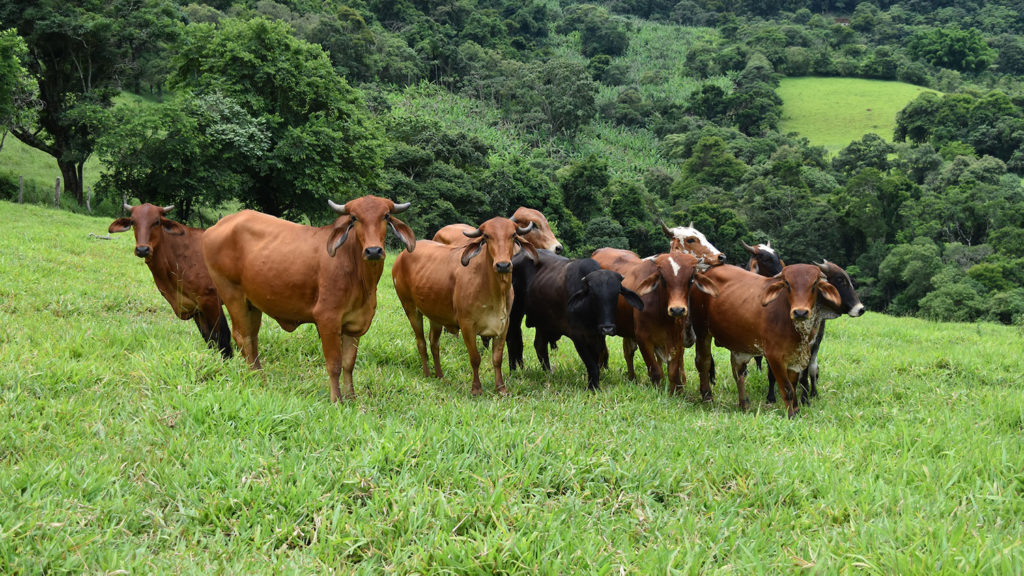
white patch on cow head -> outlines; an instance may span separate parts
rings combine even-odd
[[[775,253],[774,249],[770,246],[770,242],[769,244],[758,244],[757,246],[758,250],[766,252],[770,254],[775,254]]]
[[[670,264],[673,271],[673,275],[678,276],[681,269],[681,267],[670,255],[668,259]]]
[[[694,254],[692,251],[687,250],[685,240],[689,236],[696,237],[701,244],[705,247],[713,254],[717,255],[722,253],[708,241],[705,235],[694,227],[688,226],[686,227],[676,227],[670,229],[676,239],[678,239],[683,248],[684,253]]]

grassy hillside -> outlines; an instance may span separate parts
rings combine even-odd
[[[834,153],[868,133],[874,133],[887,140],[892,140],[897,113],[909,102],[928,89],[906,83],[852,78],[831,78],[802,77],[782,79],[776,92],[783,101],[783,116],[779,126],[782,132],[796,132],[808,138],[812,144],[823,146]]]
[[[239,358],[226,363],[201,343],[193,324],[176,320],[154,287],[144,264],[132,255],[132,234],[97,241],[110,221],[0,201],[0,496],[0,573],[223,573],[360,572],[549,573],[786,572],[809,567],[821,573],[1013,574],[1024,570],[1024,432],[1023,360],[1020,328],[932,323],[875,314],[832,322],[822,352],[822,397],[792,421],[764,402],[765,375],[752,375],[752,412],[739,413],[733,383],[721,372],[714,405],[699,403],[690,359],[685,397],[669,398],[646,382],[625,382],[617,338],[610,341],[612,364],[599,393],[586,392],[582,366],[566,340],[553,355],[554,376],[542,374],[528,349],[528,370],[509,379],[510,397],[494,397],[491,373],[484,372],[485,395],[470,398],[466,355],[459,339],[446,335],[441,344],[447,376],[440,382],[420,376],[414,340],[385,272],[375,324],[361,342],[355,377],[357,400],[330,406],[319,342],[311,325],[287,335],[268,318],[261,336],[266,371],[253,375]]]

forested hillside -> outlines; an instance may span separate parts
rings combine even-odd
[[[599,246],[627,247],[645,256],[666,249],[658,221],[696,225],[737,264],[746,256],[741,243],[770,241],[788,262],[829,259],[847,267],[869,309],[946,320],[1024,322],[1024,10],[1020,2],[880,1],[616,0],[592,3],[528,0],[332,0],[176,2],[172,0],[3,0],[0,7],[0,117],[5,133],[57,160],[69,196],[83,204],[83,165],[96,157],[104,167],[93,209],[113,216],[125,197],[178,207],[178,217],[198,225],[240,205],[315,224],[329,217],[326,199],[341,201],[371,192],[413,204],[407,220],[420,238],[451,222],[477,223],[524,205],[545,211],[570,254],[585,255]],[[892,79],[930,88],[898,114],[894,133],[867,133],[833,155],[798,134],[780,132],[779,79],[798,76]],[[14,198],[17,175],[0,168],[0,198]],[[117,98],[124,91],[145,96],[147,100]]]

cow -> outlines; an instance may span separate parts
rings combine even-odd
[[[124,202],[123,207],[131,216],[115,219],[108,228],[109,233],[121,233],[133,228],[136,242],[135,255],[143,259],[150,270],[158,290],[181,320],[193,319],[209,347],[218,348],[224,358],[231,358],[233,354],[227,322],[214,284],[207,270],[201,251],[201,240],[204,230],[191,228],[167,218],[166,214],[173,210],[174,206],[161,207],[146,203],[135,207]]]
[[[717,266],[725,263],[727,257],[707,240],[706,236],[694,227],[692,222],[686,227],[669,228],[664,222],[660,221],[663,232],[670,241],[670,252],[679,252],[693,255],[700,261],[703,267]]]
[[[532,224],[530,233],[523,238],[537,249],[544,249],[552,251],[557,254],[561,254],[563,250],[562,244],[556,239],[548,221],[542,213],[536,210],[524,207],[519,207],[510,219],[523,229]],[[445,226],[438,230],[433,237],[433,241],[453,245],[465,245],[469,240],[465,233],[472,233],[476,228],[467,224],[458,223]]]
[[[751,256],[748,262],[746,269],[752,272],[766,277],[770,277],[779,273],[785,265],[778,254],[776,250],[771,247],[770,241],[766,243],[753,246],[748,245],[741,241],[745,249]]]
[[[501,369],[513,297],[512,278],[514,247],[519,246],[528,258],[537,259],[537,252],[529,241],[525,240],[535,226],[531,223],[521,228],[510,219],[497,217],[488,220],[472,231],[462,231],[470,243],[453,246],[431,241],[422,241],[416,253],[402,253],[396,259],[392,272],[396,292],[414,331],[424,376],[430,377],[423,326],[423,316],[430,321],[430,347],[434,362],[434,377],[442,378],[439,354],[439,338],[442,330],[461,331],[468,352],[473,373],[472,394],[479,395],[482,390],[479,375],[481,356],[476,345],[476,336],[492,339],[491,358],[495,376],[495,390],[500,394],[506,391]]]
[[[623,351],[629,379],[635,380],[633,360],[635,350],[639,347],[652,383],[658,387],[664,374],[662,366],[663,361],[668,363],[669,393],[680,394],[686,381],[683,363],[684,348],[693,344],[693,331],[689,318],[691,288],[695,288],[713,297],[716,293],[714,285],[698,268],[698,260],[692,254],[674,253],[661,254],[641,260],[634,252],[613,248],[601,248],[591,255],[602,267],[624,275],[623,285],[633,290],[641,296],[644,305],[642,310],[632,308],[623,297],[619,298],[616,324],[618,333],[623,339]]]
[[[338,216],[334,223],[321,227],[306,226],[248,210],[224,217],[203,234],[202,249],[210,274],[231,316],[234,339],[254,370],[262,368],[258,352],[258,334],[264,313],[276,320],[286,332],[292,332],[303,323],[314,323],[319,334],[329,377],[331,401],[355,397],[352,374],[360,338],[369,328],[376,310],[377,283],[384,269],[386,232],[389,227],[410,253],[415,249],[416,241],[412,230],[395,216],[409,208],[410,203],[396,204],[388,199],[365,195],[340,205],[328,200],[328,204]],[[339,387],[339,374],[343,376],[344,392]]]
[[[784,267],[777,276],[766,278],[734,266],[720,266],[709,269],[706,274],[716,285],[719,294],[713,298],[701,292],[692,293],[692,319],[696,337],[696,362],[700,377],[700,389],[705,402],[712,399],[710,384],[711,341],[730,350],[733,375],[736,381],[740,408],[745,410],[750,406],[745,387],[745,367],[752,357],[760,355],[765,357],[779,384],[789,417],[795,416],[800,408],[794,387],[800,373],[809,363],[811,345],[820,327],[819,297],[834,307],[841,307],[841,298],[836,288],[828,282],[824,273],[816,265],[798,264]]]
[[[621,294],[631,306],[641,309],[645,306],[639,295],[621,285],[623,276],[617,272],[602,269],[596,261],[590,258],[571,260],[545,250],[539,250],[537,262],[531,262],[519,254],[513,260],[514,301],[508,339],[510,369],[523,366],[522,320],[525,315],[527,326],[535,328],[534,348],[542,366],[547,371],[551,370],[548,352],[561,336],[569,336],[586,368],[588,389],[595,390],[599,388],[599,360],[605,346],[604,337],[616,334],[616,311],[618,298]]]

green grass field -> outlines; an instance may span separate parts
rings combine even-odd
[[[377,317],[361,344],[355,375],[357,400],[331,406],[318,338],[310,325],[288,335],[267,318],[262,334],[263,374],[250,373],[241,359],[225,362],[202,344],[193,323],[178,321],[158,294],[143,262],[133,256],[131,233],[99,241],[110,221],[0,201],[0,529],[0,573],[403,573],[584,573],[588,574],[725,573],[1011,574],[1024,572],[1024,417],[1022,335],[1020,327],[932,323],[875,314],[832,321],[822,352],[822,396],[794,420],[764,403],[765,376],[751,376],[752,412],[738,412],[734,385],[721,372],[713,406],[698,402],[690,352],[686,395],[670,398],[646,382],[626,382],[617,338],[611,339],[612,365],[597,393],[586,392],[582,365],[565,339],[553,355],[554,375],[542,373],[528,345],[526,371],[509,378],[510,397],[495,397],[492,374],[484,371],[485,395],[470,397],[468,361],[460,339],[446,335],[441,342],[446,379],[421,377],[412,333],[399,307],[388,273],[381,279]]]
[[[921,93],[931,90],[919,86],[898,82],[852,78],[799,77],[782,79],[776,92],[783,101],[783,115],[779,126],[782,132],[796,132],[805,137],[814,145],[824,146],[833,154],[868,133],[874,133],[887,140],[892,141],[897,113]]]

